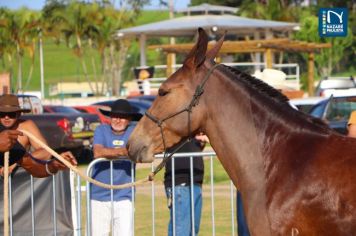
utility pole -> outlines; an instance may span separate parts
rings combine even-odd
[[[175,53],[168,53],[167,58],[167,77],[168,77],[173,73],[175,69],[172,67],[176,65],[176,57]],[[174,18],[174,0],[169,0],[169,18],[172,19]],[[175,44],[175,39],[174,37],[170,37],[170,44],[173,45]]]
[[[41,89],[41,99],[44,99],[45,97],[44,80],[44,73],[43,58],[42,35],[42,31],[40,28],[39,37],[39,45],[40,61],[40,73]]]

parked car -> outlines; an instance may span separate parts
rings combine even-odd
[[[155,100],[156,96],[154,95],[140,95],[136,96],[128,97],[129,99],[133,99],[141,101],[145,101],[152,102]]]
[[[93,137],[95,128],[100,124],[100,120],[98,115],[94,114],[82,113],[72,107],[59,105],[44,105],[43,108],[44,112],[47,113],[65,114],[66,117],[73,122],[71,125],[72,137],[74,138],[78,138],[85,139],[87,144],[90,145],[92,137]]]
[[[99,108],[103,108],[106,106],[95,105],[91,105],[83,106],[77,105],[72,107],[80,112],[94,114],[98,115],[100,119],[101,123],[111,124],[110,123],[110,118],[102,114],[99,110]]]
[[[303,112],[309,114],[311,108],[319,102],[326,99],[324,98],[326,97],[310,97],[306,98],[300,98],[290,99],[289,101],[291,105],[296,107],[298,110]]]
[[[58,152],[69,150],[77,157],[78,161],[81,161],[81,158],[88,155],[82,155],[83,150],[87,149],[91,144],[91,140],[93,136],[93,132],[100,121],[98,117],[92,117],[93,121],[87,122],[86,118],[80,117],[81,113],[74,114],[72,113],[45,113],[41,101],[38,97],[30,95],[17,95],[21,106],[31,110],[31,112],[23,114],[21,118],[32,120],[39,128],[51,148]]]
[[[317,96],[328,97],[332,95],[343,96],[356,96],[356,83],[353,76],[349,76],[351,77],[326,77],[320,80],[317,86],[316,85],[315,94]]]
[[[321,118],[328,123],[330,127],[343,134],[347,134],[347,123],[351,113],[354,110],[356,110],[356,96],[342,97],[335,97],[331,96],[331,97],[323,100],[317,104],[311,109],[309,114],[315,117]]]
[[[75,113],[79,114],[80,112],[77,110],[71,107],[60,105],[44,105],[43,107],[43,111],[46,113]]]
[[[82,113],[72,107],[65,106],[59,105],[44,105],[43,108],[44,112],[48,114],[60,114],[66,117],[66,122],[60,125],[67,128],[67,130],[71,133],[70,137],[75,140],[80,140],[82,144],[79,148],[73,149],[71,150],[77,158],[80,163],[86,163],[92,160],[92,154],[91,147],[93,139],[95,129],[101,123],[98,115],[86,113]]]

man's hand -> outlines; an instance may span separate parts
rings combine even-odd
[[[9,167],[8,172],[9,170],[9,176],[16,167],[18,165],[16,163],[10,166]],[[0,167],[0,176],[4,176],[4,167]]]
[[[1,132],[0,133],[0,152],[5,152],[10,150],[16,142],[18,138],[18,136],[22,136],[23,135],[22,132],[15,130],[5,130]]]
[[[68,167],[58,160],[57,159],[48,164],[49,171],[54,174],[58,172],[60,170],[64,170],[68,168]],[[61,156],[72,164],[72,165],[77,166],[77,162],[75,158],[72,153],[68,151],[68,152],[61,153]]]
[[[198,141],[208,143],[210,142],[208,137],[204,134],[202,133],[200,133],[195,136],[195,137]]]

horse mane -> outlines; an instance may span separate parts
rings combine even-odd
[[[266,96],[270,98],[274,101],[279,104],[283,104],[289,106],[290,106],[289,102],[289,98],[276,89],[271,86],[263,81],[252,76],[233,67],[232,67],[222,64],[223,66],[231,72],[238,77],[239,81],[241,81],[254,89],[260,93],[261,94]],[[326,123],[322,120],[318,118],[307,115],[301,112],[297,112],[296,111],[297,115],[301,116],[307,121],[319,127],[320,128],[330,130],[330,129]],[[236,80],[236,78],[234,77],[230,79]]]
[[[276,101],[276,102],[288,104],[289,98],[287,97],[279,91],[263,81],[252,76],[237,69],[236,68],[224,65],[224,67],[228,69],[235,75],[244,82],[246,83],[260,93],[264,94]]]

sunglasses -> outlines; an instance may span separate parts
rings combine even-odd
[[[111,118],[124,119],[131,119],[131,117],[129,116],[123,115],[119,114],[121,115],[115,114],[111,114],[110,116]]]
[[[10,117],[8,118],[13,119],[17,118],[18,114],[17,112],[0,112],[0,118]]]

